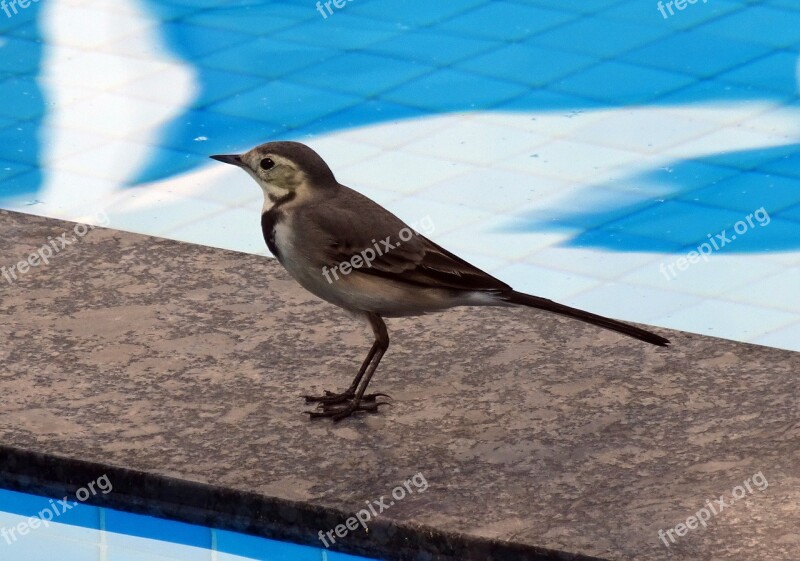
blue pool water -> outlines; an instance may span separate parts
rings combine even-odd
[[[134,514],[77,503],[67,511],[54,499],[0,489],[0,558],[4,561],[98,561],[369,561],[368,559],[221,530]],[[55,503],[55,513],[65,511],[46,526],[30,524],[30,517],[36,517],[45,509],[53,509]],[[27,524],[25,535],[19,535],[19,524]],[[76,503],[72,497],[70,504]]]
[[[328,12],[313,0],[271,0],[225,3],[202,0],[43,0],[0,17],[0,208],[79,221],[103,211],[113,228],[252,253],[267,254],[259,229],[260,195],[247,177],[210,162],[208,154],[238,152],[267,140],[292,139],[309,143],[331,164],[339,179],[380,202],[409,223],[430,215],[436,225],[435,241],[517,288],[615,317],[800,351],[800,7],[795,0],[711,0],[662,10],[656,0],[354,0]],[[735,225],[760,208],[769,215],[769,225],[753,225],[705,259],[675,274],[662,272],[717,235],[731,236]]]

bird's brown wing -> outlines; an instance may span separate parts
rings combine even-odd
[[[336,198],[304,209],[303,220],[307,233],[314,238],[314,246],[323,248],[325,264],[330,268],[349,261],[356,255],[375,257],[368,266],[364,264],[351,273],[378,276],[398,282],[426,288],[439,288],[468,291],[505,292],[510,291],[511,287],[453,254],[420,234],[413,231],[411,227],[376,203],[352,190],[342,186],[343,191]]]
[[[416,247],[413,252],[398,251],[394,250],[380,257],[368,268],[358,269],[365,274],[370,274],[397,281],[427,288],[444,288],[457,290],[503,292],[511,289],[511,287],[458,257],[421,235],[418,234]]]

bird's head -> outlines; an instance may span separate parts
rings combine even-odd
[[[262,144],[244,153],[236,155],[212,155],[213,159],[242,168],[250,174],[263,190],[265,197],[265,207],[301,196],[309,195],[316,190],[332,188],[337,185],[334,175],[323,159],[313,150],[307,146],[298,142],[281,141]]]

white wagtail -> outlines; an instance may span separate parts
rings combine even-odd
[[[366,388],[389,345],[389,337],[383,318],[419,315],[458,306],[527,306],[570,317],[659,346],[669,345],[668,339],[634,326],[513,290],[510,286],[477,268],[421,235],[409,236],[410,227],[379,204],[338,182],[326,162],[312,149],[298,142],[268,142],[240,155],[214,155],[213,159],[242,168],[252,176],[262,189],[265,197],[261,221],[263,235],[271,252],[298,283],[317,296],[367,321],[376,339],[350,387],[342,393],[325,392],[323,397],[304,396],[308,402],[318,402],[318,411],[309,412],[312,418],[330,417],[338,421],[357,411],[375,412],[384,402],[378,399],[386,394],[365,395]]]

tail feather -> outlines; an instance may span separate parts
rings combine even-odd
[[[612,319],[560,304],[548,299],[513,291],[506,295],[503,295],[505,300],[513,304],[522,305],[569,317],[626,335],[657,346],[669,346],[670,340],[640,328]]]

